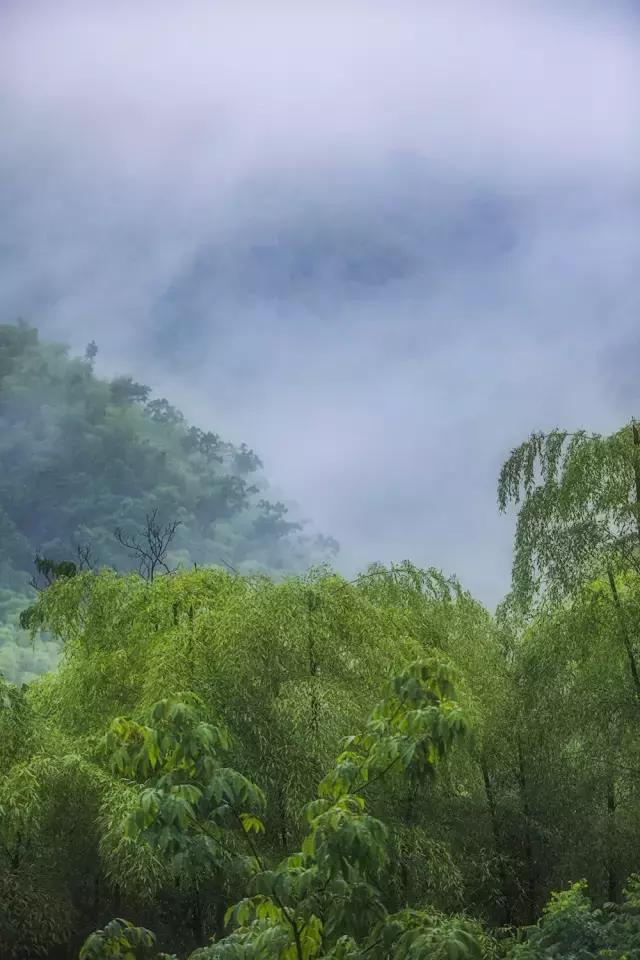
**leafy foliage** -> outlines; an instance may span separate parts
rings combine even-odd
[[[514,946],[510,954],[513,960],[544,960],[556,956],[574,957],[578,960],[636,960],[640,955],[640,880],[634,876],[629,879],[622,904],[607,903],[601,908],[593,909],[587,895],[587,885],[585,881],[574,883],[569,889],[553,894],[538,924],[529,931],[525,941]]]
[[[262,831],[264,827],[259,817],[265,809],[264,794],[247,777],[221,764],[221,755],[229,749],[229,739],[224,729],[201,721],[198,698],[191,696],[188,702],[160,701],[151,709],[151,725],[145,725],[123,718],[115,719],[105,741],[113,772],[141,785],[137,804],[128,817],[125,835],[135,838],[143,834],[147,842],[157,849],[164,863],[176,873],[196,874],[200,870],[217,870],[229,861],[230,853],[224,844],[224,831],[234,827],[244,831]]]
[[[155,935],[150,931],[118,918],[113,920],[102,929],[95,932],[87,940],[80,951],[79,960],[113,960],[120,956],[125,960],[141,960],[150,956],[155,943]],[[167,954],[158,954],[157,960],[164,957],[170,960]]]
[[[632,568],[640,572],[640,432],[634,423],[607,437],[582,431],[572,434],[560,430],[532,434],[530,439],[512,451],[501,472],[498,488],[498,500],[501,511],[511,503],[522,504],[518,513],[514,563],[514,586],[517,599],[525,605],[544,588],[553,599],[565,595],[599,572],[607,562],[615,563],[617,569]]]
[[[194,955],[200,960],[219,958],[270,957],[285,960],[364,955],[420,958],[454,950],[460,958],[479,956],[478,942],[463,922],[437,924],[432,916],[423,919],[416,911],[388,915],[377,884],[388,858],[388,834],[384,824],[367,812],[364,793],[394,772],[422,778],[432,773],[454,740],[465,732],[466,720],[454,698],[451,671],[439,662],[415,663],[394,679],[360,735],[350,737],[333,770],[319,784],[318,799],[307,805],[305,812],[310,829],[300,852],[285,858],[275,869],[265,869],[257,852],[252,845],[258,870],[253,880],[254,893],[229,910],[227,916],[238,928],[228,937]]]

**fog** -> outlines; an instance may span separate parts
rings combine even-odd
[[[58,2],[3,3],[0,13],[0,304],[5,322],[25,315],[47,337],[68,340],[79,353],[95,338],[99,373],[130,373],[181,408],[193,422],[257,449],[276,492],[342,544],[338,567],[350,573],[370,562],[407,559],[455,572],[478,597],[492,606],[508,588],[512,522],[497,513],[495,490],[499,467],[511,448],[531,431],[559,426],[611,430],[638,411],[640,127],[637,107],[639,30],[633,4],[453,2],[281,3]]]

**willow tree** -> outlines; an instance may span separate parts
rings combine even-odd
[[[636,695],[640,700],[640,670],[633,640],[619,594],[619,578],[630,572],[640,573],[640,429],[635,421],[610,436],[557,430],[532,434],[528,440],[513,450],[501,471],[498,487],[498,503],[502,512],[511,504],[519,506],[516,529],[511,601],[518,611],[528,611],[542,595],[555,602],[572,597],[581,586],[601,575],[606,577],[618,618],[620,638],[625,647],[630,672]]]

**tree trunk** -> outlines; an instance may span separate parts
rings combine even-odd
[[[285,799],[284,790],[282,785],[279,781],[277,789],[278,806],[279,826],[280,841],[283,851],[287,850],[288,843],[287,830],[287,820]]]
[[[509,926],[512,922],[512,907],[509,893],[505,868],[501,853],[501,841],[494,790],[492,785],[484,756],[482,756],[480,762],[488,808],[498,863],[500,885],[502,894],[502,902],[504,914],[504,923]]]
[[[313,610],[315,609],[315,599],[312,593],[308,598],[308,640],[309,672],[312,682],[310,702],[310,728],[313,733],[314,738],[317,740],[319,736],[319,717],[320,707],[316,687],[316,678],[319,672],[319,664],[317,659],[315,643]]]
[[[101,881],[100,873],[99,871],[94,875],[93,894],[93,911],[94,921],[97,927],[100,919],[101,893]]]
[[[616,826],[615,822],[616,810],[615,782],[612,775],[610,775],[607,782],[607,877],[608,899],[612,902],[617,902],[619,894],[618,880],[615,862],[615,832]]]
[[[199,889],[196,885],[193,896],[192,917],[192,928],[194,939],[196,946],[205,946],[206,934],[202,906]]]
[[[213,899],[214,905],[214,934],[217,940],[223,937],[225,930],[225,922],[224,920],[228,903],[223,891],[215,895]]]
[[[524,836],[525,856],[527,875],[527,894],[528,920],[530,924],[534,924],[537,916],[537,875],[533,850],[533,845],[531,829],[531,814],[521,741],[518,739],[518,776],[524,820]]]

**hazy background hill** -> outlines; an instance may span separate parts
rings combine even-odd
[[[21,322],[0,327],[0,620],[0,670],[12,680],[25,679],[53,664],[57,651],[43,640],[35,650],[17,624],[19,613],[32,599],[33,558],[37,553],[55,560],[74,559],[77,548],[90,546],[94,564],[125,570],[136,566],[135,558],[113,536],[117,526],[130,538],[141,537],[147,514],[157,509],[159,522],[179,521],[169,558],[171,567],[221,563],[243,572],[258,570],[274,572],[295,571],[332,556],[338,549],[334,539],[304,533],[304,522],[290,516],[284,503],[270,501],[260,458],[248,446],[228,443],[216,434],[193,426],[164,398],[152,398],[150,388],[124,376],[107,382],[93,372],[95,345],[88,347],[86,357],[73,357],[63,344],[40,342],[36,328]]]

